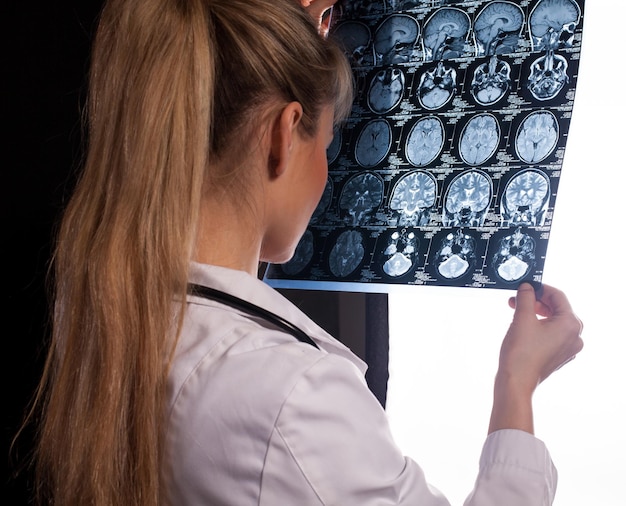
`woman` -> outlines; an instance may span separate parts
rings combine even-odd
[[[43,411],[37,459],[41,497],[59,505],[229,504],[308,505],[448,504],[445,497],[428,485],[418,464],[402,456],[391,437],[384,413],[365,385],[362,362],[254,276],[260,261],[283,262],[290,258],[324,189],[327,169],[325,154],[335,124],[346,115],[351,103],[351,73],[340,51],[317,34],[322,15],[316,12],[317,24],[292,0],[109,0],[102,13],[92,59],[89,117],[89,149],[83,174],[64,216],[55,259],[56,298],[53,339],[38,399]],[[580,325],[563,294],[547,286],[540,303],[528,284],[519,289],[514,320],[503,344],[490,427],[475,488],[467,504],[548,504],[553,496],[554,472],[543,443],[533,438],[531,397],[536,385],[581,349]]]

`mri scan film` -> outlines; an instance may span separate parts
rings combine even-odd
[[[327,186],[291,261],[281,265],[268,265],[263,279],[274,287],[305,289],[386,292],[400,285],[422,285],[514,289],[523,281],[541,282],[561,173],[576,90],[584,19],[584,0],[347,0],[334,9],[329,36],[340,45],[352,67],[356,93],[351,114],[336,131],[327,153],[329,168]]]

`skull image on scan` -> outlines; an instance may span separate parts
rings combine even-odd
[[[329,255],[329,266],[332,273],[337,277],[345,277],[352,273],[359,265],[363,259],[365,252],[363,245],[363,236],[357,231],[351,229],[340,234]]]
[[[413,17],[403,14],[394,14],[384,19],[377,29],[374,36],[374,56],[376,65],[385,65],[415,61],[418,59],[415,51],[419,33],[419,26],[417,22]]]
[[[530,113],[526,116],[518,128],[515,140],[515,148],[519,158],[526,163],[537,163],[543,160],[551,154],[556,147],[559,135],[559,126],[556,118],[552,112],[545,110],[541,110]]]
[[[463,161],[470,165],[481,165],[494,155],[500,141],[500,127],[498,122],[492,114],[486,113],[482,113],[474,116],[470,119],[461,132],[459,143],[459,152]]]
[[[405,86],[405,76],[401,69],[392,68],[377,71],[370,83],[367,98],[369,108],[375,113],[380,114],[386,113],[398,106],[402,99]]]
[[[541,0],[535,7],[531,13],[529,19],[529,28],[531,35],[531,40],[534,51],[541,51],[556,50],[572,46],[575,29],[579,22],[581,13],[579,5],[573,0]]]
[[[417,227],[426,226],[430,223],[431,215],[435,206],[438,193],[436,180],[431,174],[425,171],[418,170],[409,173],[398,180],[393,190],[389,207],[397,216],[397,223],[401,226],[412,226]]]
[[[384,254],[387,259],[383,265],[383,272],[391,277],[398,277],[405,274],[415,265],[419,242],[414,231],[408,230],[403,228],[399,231],[395,231],[390,235],[385,249]]]
[[[493,257],[492,264],[496,273],[503,281],[510,282],[518,281],[525,277],[533,266],[536,257],[535,250],[535,242],[532,237],[522,232],[522,228],[517,228],[515,232],[501,239],[498,245],[498,250]]]
[[[423,41],[424,45],[424,57],[425,61],[440,61],[446,59],[451,59],[460,57],[464,54],[465,47],[470,29],[470,20],[468,15],[460,9],[456,8],[442,8],[435,11],[432,15],[426,22],[424,29]]]
[[[355,150],[355,160],[362,166],[368,168],[374,167],[383,161],[388,154],[391,146],[392,138],[392,132],[391,127],[387,121],[383,119],[375,119],[368,122],[363,128],[357,140]]]
[[[488,56],[512,53],[517,49],[524,23],[524,15],[522,9],[514,3],[506,1],[495,1],[487,4],[477,16],[474,25],[474,34],[476,39],[477,51],[477,56]]]
[[[344,213],[345,220],[349,225],[354,226],[364,225],[368,224],[372,216],[382,203],[384,185],[382,179],[376,174],[370,172],[366,172],[355,175],[347,181],[342,190],[339,202],[339,207]]]
[[[531,65],[528,80],[528,89],[537,100],[543,101],[555,98],[569,81],[567,73],[568,67],[567,59],[555,52],[560,49],[571,47],[575,29],[580,20],[580,8],[574,0],[541,0],[534,8],[529,19],[529,28],[534,51],[545,51],[544,55],[535,60]]]
[[[428,165],[436,159],[442,150],[444,142],[444,127],[442,122],[437,116],[427,116],[417,121],[410,130],[405,147],[405,154],[408,161],[414,166],[421,167]]]
[[[435,266],[438,274],[447,279],[453,279],[461,277],[471,270],[476,260],[476,243],[475,239],[460,229],[455,232],[448,233],[442,241],[436,253],[435,262]]]
[[[333,184],[332,179],[328,178],[323,192],[319,202],[311,218],[311,223],[314,224],[319,222],[325,214],[329,207],[331,203],[333,194]]]
[[[491,179],[484,172],[477,170],[468,170],[455,177],[448,189],[444,201],[444,208],[442,220],[445,227],[479,227],[483,225],[493,194],[493,187]]]
[[[446,65],[442,62],[438,62],[436,66],[427,70],[421,75],[419,84],[417,90],[417,96],[420,103],[425,109],[432,110],[439,109],[451,101],[456,92],[457,78],[456,70],[451,66]]]
[[[347,21],[337,25],[333,30],[331,35],[338,43],[344,52],[353,67],[359,67],[373,64],[373,57],[370,50],[371,38],[371,33],[369,28],[364,23],[356,21]]]
[[[312,258],[314,253],[314,243],[312,231],[306,230],[299,242],[293,256],[289,261],[281,265],[281,268],[286,275],[294,275],[299,273],[308,265]]]
[[[501,213],[503,225],[508,226],[542,226],[545,221],[550,195],[550,186],[549,179],[539,170],[528,169],[519,173],[509,181],[505,188],[501,203]]]
[[[490,57],[489,61],[478,66],[474,72],[473,78],[470,87],[471,93],[476,102],[482,105],[493,105],[502,99],[509,90],[511,85],[511,67],[506,61],[500,60],[494,55]]]

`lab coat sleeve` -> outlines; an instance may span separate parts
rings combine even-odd
[[[261,505],[290,504],[306,505],[413,506],[449,506],[448,500],[436,489],[428,484],[422,469],[415,461],[404,456],[393,440],[384,410],[369,391],[361,373],[350,363],[340,357],[327,355],[310,367],[296,384],[282,407],[270,440],[261,483]],[[475,489],[467,499],[465,506],[540,506],[552,504],[556,482],[556,474],[544,445],[532,436],[521,431],[503,430],[489,436],[483,449]]]
[[[479,473],[473,491],[465,502],[465,506],[550,506],[554,500],[557,482],[557,472],[544,443],[525,431],[507,429],[494,432],[487,438],[480,458]]]
[[[393,441],[384,411],[367,387],[361,373],[353,364],[338,356],[326,355],[307,370],[296,384],[282,407],[272,435],[263,472],[260,504],[337,505],[381,506],[394,505],[449,506],[448,501],[435,489],[428,485],[421,469],[414,461],[405,457]]]

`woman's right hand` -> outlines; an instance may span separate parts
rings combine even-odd
[[[508,302],[515,310],[513,320],[503,341],[500,354],[499,366],[494,389],[494,404],[489,432],[505,428],[514,428],[533,433],[531,397],[537,385],[566,363],[573,359],[583,346],[581,336],[583,325],[574,313],[565,295],[560,290],[544,284],[541,296],[538,300],[532,285],[525,283],[520,286],[515,297]]]

